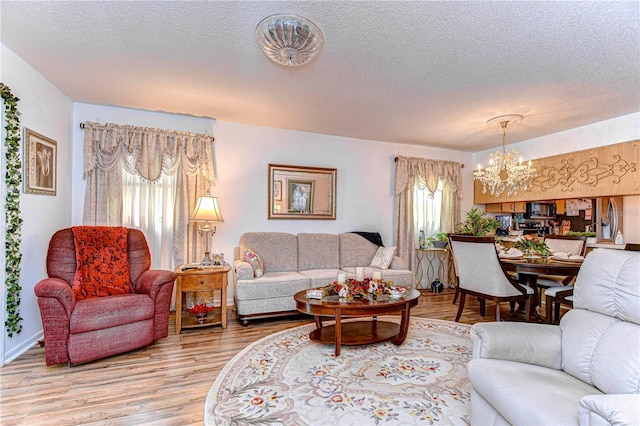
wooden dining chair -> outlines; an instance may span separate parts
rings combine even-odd
[[[518,283],[503,270],[496,251],[494,237],[479,237],[458,234],[449,236],[450,243],[458,279],[458,291],[460,300],[455,322],[459,321],[464,308],[467,294],[479,298],[481,305],[481,315],[484,316],[486,299],[496,303],[496,321],[500,321],[500,302],[520,302],[524,304],[526,320],[531,321],[531,297],[534,293],[532,288]]]

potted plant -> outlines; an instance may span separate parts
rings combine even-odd
[[[492,216],[486,216],[486,212],[481,211],[474,207],[466,213],[466,221],[457,224],[456,227],[457,232],[464,234],[470,234],[476,236],[482,236],[493,235],[500,226],[500,222]]]
[[[566,233],[566,235],[571,236],[582,236],[586,237],[586,243],[597,243],[597,233],[595,232],[586,232],[570,231]]]
[[[446,248],[446,247],[448,243],[448,233],[444,232],[440,232],[440,233],[435,234],[433,243],[434,247],[439,248]]]

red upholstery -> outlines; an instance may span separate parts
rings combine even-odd
[[[39,282],[35,288],[43,324],[45,340],[46,364],[51,365],[62,363],[79,364],[144,347],[156,340],[167,336],[170,305],[176,274],[172,271],[150,270],[150,254],[144,235],[141,231],[127,228],[127,247],[129,262],[129,276],[133,293],[76,300],[72,288],[76,267],[76,253],[73,233],[70,227],[56,232],[51,239],[47,257],[47,272],[49,277]]]

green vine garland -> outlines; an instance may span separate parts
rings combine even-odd
[[[7,292],[6,303],[7,318],[5,322],[5,326],[9,337],[22,331],[21,317],[19,312],[21,287],[20,283],[21,247],[21,230],[22,220],[20,216],[19,200],[22,178],[21,174],[22,166],[20,155],[20,145],[21,141],[19,116],[17,106],[18,98],[13,95],[9,87],[0,82],[0,93],[5,105],[6,127],[6,134],[5,145],[7,149],[6,154],[6,172],[5,176],[6,192],[5,218],[7,224],[5,245],[6,279]]]

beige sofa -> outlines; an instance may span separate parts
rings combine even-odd
[[[574,308],[563,316],[559,326],[527,323],[479,323],[472,326],[473,358],[467,366],[473,388],[471,395],[470,420],[472,425],[640,425],[640,253],[607,249],[596,249],[587,256],[577,278],[574,293]]]
[[[373,268],[369,266],[379,247],[356,233],[329,234],[319,233],[308,233],[294,234],[274,232],[251,232],[241,235],[239,246],[234,249],[234,265],[235,306],[238,318],[246,327],[251,319],[281,316],[297,313],[293,296],[297,292],[311,288],[322,287],[335,280],[339,271],[347,272],[347,278],[355,278],[355,267],[365,267],[365,277],[371,277],[374,270],[380,270],[383,279],[392,281],[397,285],[413,288],[414,280],[413,274],[404,260],[395,255],[388,269]],[[253,267],[243,259],[245,248],[250,248],[258,254],[264,263],[266,272],[263,276],[255,279]]]

